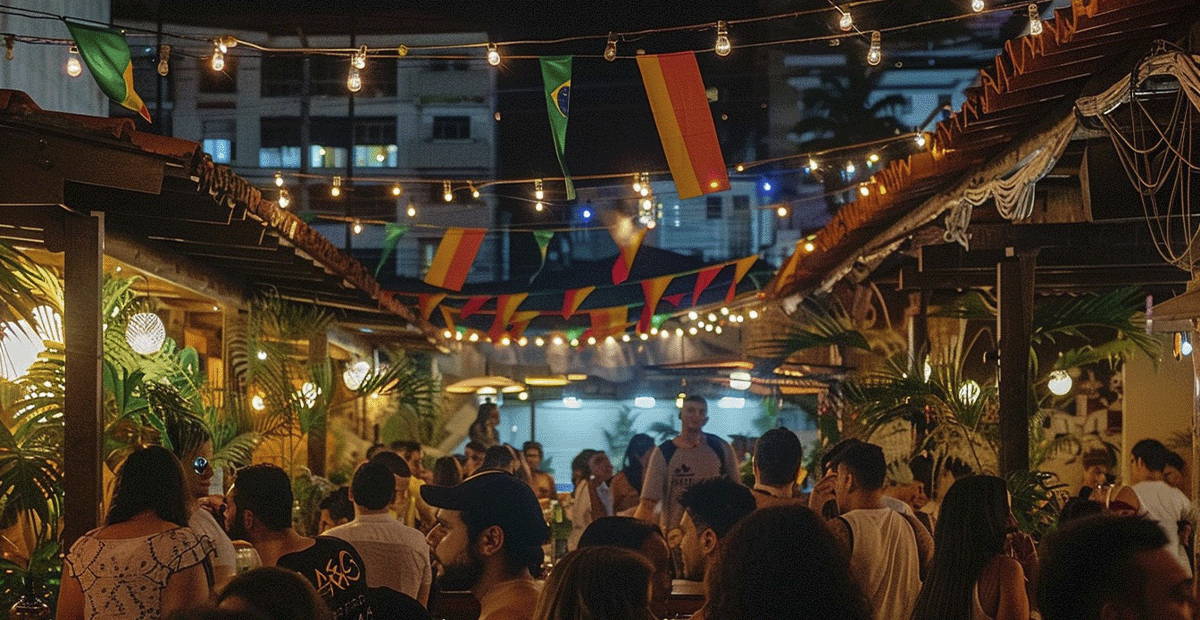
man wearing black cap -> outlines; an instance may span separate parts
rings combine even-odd
[[[549,530],[536,497],[529,486],[505,471],[482,471],[453,487],[421,486],[421,496],[431,506],[437,508],[436,525],[429,538],[436,557],[444,568],[439,583],[442,590],[469,590],[481,605],[480,620],[524,620],[530,618],[536,606],[539,590],[534,578],[540,571],[543,554],[542,546],[549,538]]]

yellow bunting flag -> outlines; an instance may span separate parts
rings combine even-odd
[[[418,298],[421,317],[427,321],[432,313],[434,308],[446,297],[446,293],[437,293],[433,294],[420,294]]]
[[[456,291],[461,290],[487,230],[483,229],[449,228],[440,242],[429,270],[424,280],[427,284]]]
[[[509,321],[520,304],[528,297],[528,293],[518,293],[520,294],[503,295],[497,297],[497,305],[495,317],[492,325],[489,331],[489,335],[494,341],[500,338],[507,329]]]
[[[628,309],[625,305],[588,311],[591,321],[591,328],[584,334],[596,337],[601,337],[623,332],[628,324],[627,317]]]
[[[736,292],[736,287],[748,272],[758,259],[756,255],[737,260],[734,264],[736,265],[734,277],[726,296],[725,302],[728,303],[734,299]]]
[[[596,286],[590,286],[577,289],[568,290],[564,294],[563,306],[561,313],[564,319],[569,319],[575,313],[586,298],[595,290]]]
[[[673,274],[656,278],[642,281],[641,285],[643,290],[645,302],[637,327],[637,333],[645,333],[649,331],[655,309],[670,283],[674,278]]]
[[[612,270],[612,284],[619,284],[628,279],[636,255],[647,232],[647,228],[639,228],[626,238],[619,238],[614,233],[613,238],[620,251],[614,263]]]

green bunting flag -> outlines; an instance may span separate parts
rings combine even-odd
[[[152,122],[149,111],[134,89],[130,50],[122,32],[116,29],[86,25],[68,20],[64,20],[82,58],[102,92],[119,105],[139,113],[148,122]]]
[[[574,187],[565,160],[565,140],[567,128],[571,84],[572,56],[540,57],[548,113],[557,156],[563,173],[568,199],[574,200],[576,196]]]
[[[375,271],[375,276],[377,277],[388,258],[394,251],[399,241],[409,230],[411,226],[405,225],[400,225],[388,222],[384,226],[384,237],[382,245],[382,250],[379,262]]]
[[[532,233],[540,251],[541,261],[539,267],[530,278],[530,283],[534,280],[544,267],[547,255],[548,246],[550,241],[554,234],[554,230],[536,230]]]

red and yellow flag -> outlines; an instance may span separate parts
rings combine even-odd
[[[421,294],[418,296],[420,312],[423,319],[428,320],[431,315],[434,308],[446,297],[446,293],[438,293],[434,294]]]
[[[512,326],[510,334],[513,339],[520,339],[530,324],[532,320],[540,316],[541,311],[521,311],[513,314],[509,322]]]
[[[424,281],[431,285],[460,292],[486,233],[487,229],[449,228],[438,247],[431,266]]]
[[[613,233],[613,237],[620,250],[612,269],[612,284],[619,284],[627,280],[635,257],[646,234],[648,229],[639,227],[628,238],[620,239]]]
[[[731,302],[734,298],[736,293],[736,287],[748,272],[758,259],[756,255],[741,259],[735,262],[735,271],[733,280],[728,290],[725,301],[727,303]]]
[[[574,314],[585,299],[595,290],[596,286],[591,286],[569,290],[564,293],[562,312],[563,319],[569,319]]]
[[[441,305],[439,308],[445,323],[446,329],[452,331],[452,332],[456,330],[455,322],[453,316],[453,309],[447,306]]]
[[[623,332],[628,324],[627,318],[628,308],[623,306],[592,310],[588,312],[591,319],[591,328],[584,333],[587,335],[601,337]]]
[[[674,275],[670,275],[642,281],[641,284],[643,290],[645,302],[637,327],[637,333],[645,333],[649,331],[653,315],[655,309],[670,283],[674,279]]]
[[[637,60],[667,161],[680,198],[685,199],[730,189],[729,182],[706,93],[694,53],[689,51],[670,54],[637,56]]]
[[[711,283],[716,276],[725,266],[725,264],[713,266],[705,269],[698,273],[692,297],[692,306],[696,305],[701,294]]]
[[[460,318],[465,319],[471,316],[480,310],[480,308],[491,298],[488,296],[473,296],[466,301],[460,310]]]
[[[507,329],[510,320],[519,305],[528,297],[528,293],[520,293],[516,294],[497,296],[497,305],[495,317],[492,325],[489,334],[493,341],[498,340],[504,333]]]

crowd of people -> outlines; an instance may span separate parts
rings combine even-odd
[[[542,471],[543,446],[529,441],[518,450],[495,439],[494,406],[483,405],[462,455],[439,457],[427,470],[421,445],[412,441],[373,447],[350,481],[320,502],[319,532],[312,536],[294,526],[292,483],[286,471],[269,463],[242,467],[224,496],[210,496],[212,438],[197,422],[168,429],[171,451],[154,445],[137,450],[120,466],[105,525],[76,540],[66,555],[57,613],[59,619],[153,618],[278,620],[427,619],[443,592],[466,592],[478,603],[480,620],[650,620],[680,616],[672,600],[689,596],[702,602],[688,613],[696,620],[744,620],[775,617],[852,620],[1185,619],[1198,613],[1192,593],[1190,501],[1171,484],[1168,468],[1183,474],[1183,460],[1154,439],[1133,446],[1128,487],[1085,468],[1088,484],[1063,507],[1057,528],[1038,543],[1017,529],[1007,484],[999,477],[955,470],[947,490],[930,503],[925,492],[899,492],[880,446],[852,438],[825,449],[809,492],[801,492],[803,448],[795,432],[780,427],[764,433],[754,446],[749,484],[730,443],[706,432],[707,402],[689,395],[679,413],[681,432],[659,446],[645,434],[632,438],[617,471],[606,452],[587,449],[572,461],[573,493],[558,495],[552,475]],[[549,544],[563,504],[569,505],[570,529],[563,555]]]

